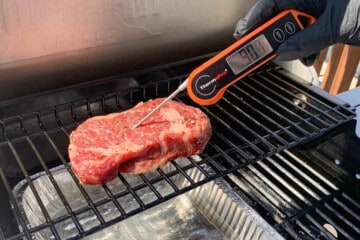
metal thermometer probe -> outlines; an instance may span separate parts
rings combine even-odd
[[[134,125],[133,130],[137,127],[168,101],[174,97],[180,92],[186,89],[190,98],[195,102],[201,105],[210,105],[216,103],[224,94],[227,88],[261,66],[268,62],[276,56],[276,51],[281,44],[297,32],[314,23],[316,20],[313,16],[296,10],[290,9],[282,12],[267,21],[210,59],[192,71],[185,82],[180,85],[179,88],[149,113],[140,121]]]
[[[167,102],[172,99],[178,94],[186,89],[188,81],[188,79],[186,79],[174,92],[163,101],[156,107],[151,111],[143,118],[136,124],[134,125],[132,129],[134,129],[138,127],[139,126],[155,112],[159,109]]]

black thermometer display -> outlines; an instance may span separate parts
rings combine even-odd
[[[268,41],[265,36],[262,34],[244,46],[225,59],[233,72],[237,75],[247,68],[249,66],[254,64],[261,59],[271,53],[272,53],[273,49]]]

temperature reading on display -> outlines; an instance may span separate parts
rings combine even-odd
[[[227,62],[234,73],[236,75],[237,75],[245,69],[272,52],[274,50],[273,49],[268,41],[264,35],[262,34],[244,46],[228,57],[226,59]]]

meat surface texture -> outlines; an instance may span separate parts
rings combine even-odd
[[[91,117],[78,126],[70,135],[70,144],[68,148],[70,161],[72,162],[72,169],[82,184],[103,184],[115,178],[119,172],[139,174],[163,166],[170,160],[180,157],[186,157],[198,154],[202,152],[211,136],[212,131],[210,122],[207,116],[199,109],[174,101],[169,101],[138,127],[133,130],[132,127],[150,111],[162,101],[162,97],[137,104],[135,107],[120,113],[114,113],[102,116]]]

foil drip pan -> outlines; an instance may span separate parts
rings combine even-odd
[[[198,187],[186,193],[159,204],[124,220],[116,222],[110,226],[87,236],[86,239],[124,239],[128,240],[151,239],[260,239],[283,239],[280,235],[255,211],[243,200],[239,197],[223,179],[217,179]],[[66,218],[67,214],[65,207],[48,176],[44,171],[31,176],[32,182],[45,207],[50,219],[65,218],[54,225],[61,239],[74,238],[79,233],[71,218]],[[32,228],[43,225],[46,220],[37,200],[26,180],[22,180],[13,189],[18,204],[21,208],[24,218]],[[52,175],[71,208],[73,212],[86,208],[88,204],[69,173],[63,165],[50,170]],[[97,207],[105,221],[110,221],[121,214],[112,202],[106,202],[107,196],[102,186],[83,186],[88,195],[95,204],[105,202]],[[76,217],[85,230],[101,224],[92,210],[88,211],[81,211]],[[139,207],[135,199],[130,194],[117,200],[123,209],[128,212]],[[118,178],[107,184],[108,189],[113,193],[124,191],[125,186]],[[54,239],[49,229],[45,227],[43,231],[37,231],[33,234],[35,239]],[[135,186],[142,179],[138,176],[122,174],[131,186]],[[152,201],[154,197],[151,191],[143,191],[138,193],[143,201]],[[158,191],[165,194],[172,191],[171,186],[161,183],[155,186]],[[198,169],[191,169],[189,175],[197,181],[204,177]],[[172,180],[178,186],[187,184],[185,179],[178,174]],[[164,173],[171,171],[172,165],[168,164],[161,169]],[[149,172],[148,177],[156,173]]]

